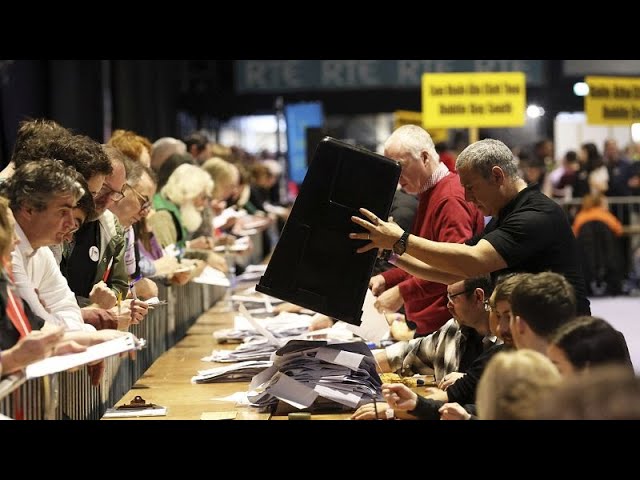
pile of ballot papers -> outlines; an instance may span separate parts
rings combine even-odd
[[[380,393],[381,381],[376,371],[376,363],[368,347],[363,342],[341,343],[328,343],[324,341],[291,340],[275,353],[273,365],[254,377],[251,383],[248,398],[252,405],[265,409],[282,410],[282,401],[291,408],[316,412],[328,412],[354,410],[362,404],[383,400]]]

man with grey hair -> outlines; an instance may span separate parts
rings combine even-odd
[[[26,301],[33,312],[47,323],[63,326],[67,330],[95,330],[92,326],[85,324],[75,297],[61,273],[51,250],[43,247],[61,243],[63,238],[75,223],[71,212],[84,192],[79,182],[80,175],[77,171],[58,160],[44,159],[23,164],[2,186],[2,193],[9,198],[10,206],[16,221],[15,230],[20,242],[12,254],[12,268],[18,295]]]
[[[352,221],[366,229],[366,233],[352,233],[349,238],[371,241],[357,250],[360,254],[374,248],[393,249],[396,254],[396,265],[417,276],[434,281],[449,284],[461,279],[490,272],[494,280],[500,274],[512,272],[536,272],[551,271],[564,275],[575,290],[578,314],[589,315],[590,310],[574,237],[565,213],[559,205],[535,188],[528,187],[518,175],[511,151],[504,143],[493,139],[486,139],[474,143],[461,152],[455,164],[468,201],[475,204],[484,215],[493,217],[482,234],[460,244],[436,242],[405,233],[396,225],[383,221],[366,209],[359,210],[367,220],[353,216]]]
[[[399,182],[406,192],[419,196],[419,202],[411,232],[415,235],[434,241],[461,243],[481,232],[484,226],[483,218],[475,206],[465,201],[465,195],[457,174],[451,172],[440,160],[432,139],[427,131],[416,125],[406,125],[396,129],[384,144],[384,155],[399,162],[402,168]],[[397,311],[404,305],[407,320],[415,325],[416,335],[423,336],[439,329],[451,316],[447,308],[446,285],[417,278],[399,268],[394,268],[373,277],[370,282],[370,288],[377,297],[376,308],[388,312]]]
[[[151,167],[154,171],[158,172],[163,163],[173,154],[176,153],[182,154],[187,152],[187,145],[182,141],[172,137],[162,137],[154,142],[152,146],[151,157]]]

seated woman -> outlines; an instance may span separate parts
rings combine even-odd
[[[590,316],[581,316],[560,327],[553,336],[547,350],[547,354],[563,376],[568,377],[600,365],[613,364],[618,364],[626,367],[633,372],[633,367],[626,341],[623,334],[614,328],[602,318]]]

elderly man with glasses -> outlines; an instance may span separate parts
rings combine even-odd
[[[125,158],[124,163],[127,174],[127,182],[124,187],[124,198],[115,204],[111,209],[124,229],[125,243],[125,266],[128,275],[131,279],[149,275],[148,268],[142,268],[142,262],[139,266],[138,258],[142,258],[137,250],[136,236],[132,227],[146,217],[150,212],[152,203],[151,199],[156,191],[156,181],[152,171],[139,162]],[[136,292],[139,297],[144,299],[158,295],[158,291],[156,284],[148,278],[142,278],[136,284]]]

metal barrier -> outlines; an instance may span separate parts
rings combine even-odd
[[[606,198],[610,211],[623,223],[624,235],[629,239],[622,244],[628,251],[626,257],[627,261],[631,262],[633,258],[633,254],[640,246],[640,196],[629,196],[625,197],[608,197]],[[567,214],[570,223],[572,223],[581,206],[582,199],[579,198],[570,200],[555,199],[560,206],[561,205]],[[632,264],[627,267],[632,269]]]
[[[165,285],[163,279],[154,279],[158,285],[158,297],[168,300],[167,305],[157,307],[149,313],[142,323],[130,327],[131,332],[147,341],[146,348],[138,352],[135,359],[112,357],[105,360],[105,370],[98,387],[92,386],[85,367],[73,372],[65,372],[24,382],[24,377],[20,373],[4,379],[0,386],[0,391],[13,391],[0,399],[0,413],[16,419],[72,419],[77,420],[100,419],[106,410],[122,398],[158,357],[184,337],[188,329],[200,315],[224,296],[225,288],[190,282],[183,286]]]

